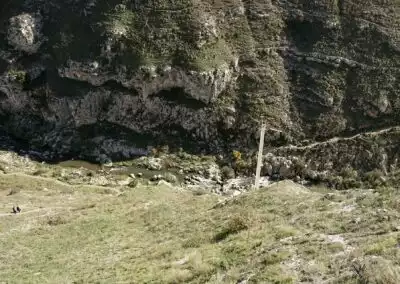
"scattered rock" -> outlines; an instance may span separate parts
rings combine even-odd
[[[251,187],[252,179],[250,178],[233,178],[235,179],[231,179],[227,180],[223,186],[224,191],[238,191],[240,192],[245,191]]]
[[[165,178],[162,176],[164,175],[158,174],[154,175],[152,175],[154,176],[150,178],[150,181],[159,181]]]
[[[161,170],[162,168],[162,160],[159,158],[155,158],[151,157],[147,159],[147,163],[144,165],[150,170]]]
[[[207,168],[206,173],[207,178],[212,179],[214,181],[218,182],[222,182],[221,174],[221,170],[220,169],[215,163],[213,163]]]
[[[105,177],[100,175],[99,176],[91,177],[89,183],[93,185],[97,185],[104,186],[110,185],[110,181]]]
[[[172,188],[174,188],[174,186],[170,183],[164,180],[159,180],[157,184],[159,186],[166,186]]]
[[[340,212],[351,212],[356,209],[356,206],[351,204],[349,205],[350,204],[343,206],[340,210]]]
[[[174,183],[178,182],[178,178],[174,175],[171,173],[166,173],[162,178],[168,182],[170,183]]]
[[[294,178],[299,175],[298,166],[293,162],[298,160],[294,157],[287,158],[279,156],[275,156],[273,153],[269,153],[264,156],[264,168],[269,176],[273,177],[277,180],[279,179]]]
[[[174,262],[173,264],[176,265],[182,265],[186,264],[189,260],[189,257],[187,256],[179,260]]]
[[[238,195],[242,194],[242,192],[238,190],[234,190],[232,193],[233,198],[234,196],[238,196]]]

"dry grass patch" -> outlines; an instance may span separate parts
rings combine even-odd
[[[317,283],[333,279],[340,279],[339,283],[355,283],[359,278],[352,267],[354,259],[368,258],[375,253],[395,268],[398,264],[395,244],[396,234],[379,236],[372,236],[371,225],[379,223],[378,230],[392,222],[399,213],[392,208],[390,203],[382,202],[383,207],[359,206],[357,202],[365,202],[373,192],[336,193],[344,196],[331,200],[322,197],[327,193],[315,192],[289,182],[281,182],[267,188],[230,199],[216,207],[220,197],[208,194],[195,196],[190,192],[182,192],[169,187],[139,186],[133,191],[126,191],[120,196],[118,188],[109,188],[111,194],[104,194],[104,188],[84,185],[68,186],[48,178],[8,175],[4,175],[5,179],[0,180],[4,196],[0,204],[3,211],[16,201],[23,205],[23,214],[1,216],[0,241],[3,245],[0,257],[0,279],[11,283],[18,282],[31,283],[78,282],[122,283],[131,281],[137,283],[236,283],[244,280],[250,283],[296,283],[302,280]],[[21,189],[20,193],[6,197],[8,190],[12,184]],[[351,203],[357,204],[352,211],[341,211],[336,209]],[[376,215],[378,209],[387,209]],[[357,257],[351,255],[353,251],[357,251]],[[358,197],[367,194],[362,200]]]
[[[358,258],[352,265],[353,270],[357,276],[358,282],[362,284],[395,284],[400,283],[400,269],[398,265],[393,265],[393,263],[381,257],[369,257],[359,260]]]

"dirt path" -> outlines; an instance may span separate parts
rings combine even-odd
[[[319,142],[315,142],[308,145],[302,146],[295,146],[293,145],[285,146],[277,148],[277,150],[283,150],[287,149],[294,150],[304,150],[309,149],[323,145],[325,145],[337,143],[343,141],[347,141],[359,138],[361,139],[364,137],[371,137],[390,132],[395,131],[399,131],[400,133],[400,126],[396,126],[388,128],[387,128],[376,131],[367,132],[361,133],[348,137],[334,137],[325,141]]]

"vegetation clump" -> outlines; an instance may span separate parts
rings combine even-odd
[[[248,228],[247,221],[241,216],[233,216],[235,217],[231,218],[223,229],[215,235],[214,240],[217,242],[221,241],[225,239],[230,235],[238,233],[243,230],[247,229]]]
[[[223,166],[221,169],[221,175],[224,180],[230,179],[235,177],[235,173],[234,169],[228,166]]]
[[[8,71],[8,76],[10,79],[11,80],[20,83],[18,84],[23,84],[26,80],[26,72],[22,70],[21,70],[12,69]]]

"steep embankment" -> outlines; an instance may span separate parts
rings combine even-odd
[[[235,149],[244,150],[254,147],[257,135],[257,119],[265,118],[272,130],[266,135],[268,147],[280,147],[275,154],[304,156],[304,150],[286,151],[289,143],[296,144],[304,140],[323,140],[396,126],[399,122],[400,32],[400,3],[394,1],[289,1],[191,0],[169,1],[58,1],[27,1],[20,0],[0,3],[0,105],[1,127],[15,136],[30,142],[32,146],[45,151],[47,156],[78,155],[87,158],[99,158],[104,154],[113,158],[124,159],[141,152],[140,148],[152,144],[170,144],[215,152]],[[333,144],[328,160],[316,150],[310,154],[317,166],[307,161],[310,167],[316,169],[333,162],[333,169],[348,164],[357,168],[363,160],[349,148],[345,156],[349,157],[344,164],[336,154],[351,142],[363,153],[370,152],[372,159],[381,159],[382,155],[393,156],[391,150],[376,142],[360,144],[358,140],[352,139]],[[391,136],[383,139],[389,144],[397,139],[397,131]],[[397,168],[397,159],[390,162]]]

